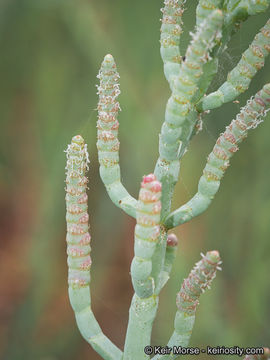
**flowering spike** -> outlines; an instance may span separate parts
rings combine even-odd
[[[66,176],[66,196],[67,212],[66,216],[67,226],[67,248],[69,272],[68,279],[69,286],[72,288],[79,288],[88,286],[90,282],[90,268],[91,264],[90,249],[90,235],[88,231],[88,222],[87,203],[81,203],[80,200],[83,196],[86,196],[87,180],[85,176],[89,161],[88,157],[87,146],[84,142],[82,136],[78,135],[73,137],[71,142],[66,151],[67,155]]]
[[[203,65],[208,61],[210,52],[214,45],[222,24],[222,12],[216,9],[202,25],[198,27],[196,32],[186,53],[186,59],[181,65],[180,73],[175,79],[172,95],[167,104],[164,123],[161,130],[159,150],[160,152],[160,161],[171,161],[179,159],[180,155],[183,151],[183,144],[190,135],[196,122],[197,118],[196,114],[191,105],[191,99],[197,90],[197,86],[202,73]]]
[[[188,346],[193,327],[195,320],[195,315],[196,309],[199,303],[199,298],[202,293],[204,293],[207,288],[209,288],[212,281],[215,277],[217,268],[220,261],[219,251],[209,251],[205,255],[201,254],[202,258],[195,266],[190,273],[188,277],[184,280],[180,290],[176,298],[176,304],[178,309],[176,313],[174,324],[174,331],[169,341],[167,346],[171,348],[180,346],[184,347]],[[165,355],[160,356],[156,355],[152,360],[165,359],[163,360],[170,358],[175,359],[177,355],[171,354],[171,356]]]
[[[219,37],[223,19],[222,11],[218,10],[214,10],[209,16],[198,28],[187,50],[185,61],[181,63],[179,75],[174,80],[172,90],[172,94],[167,103],[165,114],[165,121],[162,126],[159,143],[159,157],[154,172],[158,179],[163,185],[163,190],[168,194],[167,199],[162,200],[162,217],[167,216],[171,205],[171,198],[176,181],[177,183],[180,168],[179,159],[183,154],[197,120],[197,113],[191,101],[196,92],[199,81],[203,71],[203,65],[208,61],[210,52],[216,43],[216,39]]]
[[[161,204],[160,200],[161,196],[161,184],[156,179],[155,174],[144,176],[141,186],[137,208],[137,224],[135,228],[135,256],[132,262],[131,269],[132,282],[137,296],[143,298],[147,298],[153,294],[155,285],[152,276],[151,278],[152,266],[152,258],[158,239],[160,232],[159,224],[160,220]]]
[[[152,258],[159,238],[160,230],[160,220],[161,204],[160,200],[161,196],[161,185],[156,179],[153,173],[143,177],[137,205],[137,223],[135,227],[135,232],[134,257],[131,266],[131,274],[133,287],[135,292],[129,312],[129,319],[125,345],[124,352],[124,360],[141,360],[143,357],[144,347],[150,343],[152,326],[156,314],[158,303],[158,298],[154,293],[156,285],[152,273]]]
[[[203,255],[201,260],[197,263],[189,275],[184,281],[176,298],[177,310],[174,323],[174,331],[168,343],[168,347],[180,346],[184,347],[188,346],[193,327],[195,320],[195,315],[196,309],[199,303],[199,297],[209,286],[216,275],[216,270],[220,260],[220,257],[218,251],[209,251],[205,256]],[[167,359],[166,355],[159,357],[157,356],[152,359]],[[173,359],[177,357],[172,357]]]
[[[122,359],[122,353],[103,333],[91,309],[90,284],[90,270],[91,266],[90,247],[90,243],[91,237],[89,231],[87,205],[87,196],[86,192],[87,184],[87,179],[84,175],[88,169],[89,158],[88,157],[87,147],[82,136],[78,135],[73,137],[71,142],[66,151],[67,155],[66,176],[66,203],[67,211],[66,215],[67,227],[67,235],[68,273],[69,295],[70,302],[75,314],[78,327],[82,335],[101,356],[105,356],[109,360],[118,360]],[[105,354],[110,353],[109,357]],[[80,201],[83,197],[84,201]]]
[[[97,124],[98,134],[97,144],[101,178],[112,201],[130,215],[136,217],[134,258],[131,265],[132,284],[135,291],[130,308],[124,353],[117,349],[103,334],[91,310],[90,285],[90,269],[91,265],[90,250],[89,217],[87,211],[86,177],[85,173],[88,168],[88,158],[86,146],[81,136],[74,137],[67,151],[67,230],[69,277],[69,297],[74,310],[78,326],[83,336],[105,360],[150,360],[150,355],[146,353],[150,346],[152,325],[157,311],[159,293],[168,280],[177,249],[178,241],[174,234],[168,234],[169,229],[185,222],[200,214],[208,207],[219,188],[221,179],[229,165],[230,159],[237,150],[240,143],[247,135],[249,130],[256,127],[270,108],[270,83],[249,100],[237,116],[219,137],[208,159],[198,185],[198,191],[192,199],[171,214],[171,205],[174,189],[180,170],[180,160],[185,153],[193,135],[201,129],[202,116],[211,109],[233,99],[239,94],[247,89],[253,76],[261,68],[270,49],[270,21],[266,23],[238,64],[229,74],[227,80],[218,91],[206,96],[209,86],[218,70],[218,59],[226,47],[231,35],[248,16],[263,11],[268,7],[270,0],[198,0],[195,30],[184,57],[180,55],[179,43],[182,30],[182,16],[186,0],[164,0],[160,42],[165,76],[170,84],[171,94],[166,106],[165,120],[162,126],[159,141],[159,157],[153,173],[143,177],[138,201],[131,197],[122,184],[119,165],[118,114],[120,107],[118,99],[120,93],[119,77],[113,57],[109,54],[104,57],[98,77],[100,81],[98,88],[98,119]],[[209,288],[217,270],[222,270],[218,251],[212,251],[203,256],[185,280],[177,297],[177,310],[174,327],[174,332],[168,344],[169,348],[177,346],[187,346],[191,335],[200,294]],[[177,354],[163,355],[157,354],[153,359],[175,359]],[[245,360],[253,360],[249,357]]]
[[[203,174],[199,181],[198,187],[198,191],[192,199],[184,205],[170,214],[166,220],[166,227],[171,228],[191,220],[195,216],[199,215],[208,208],[219,188],[221,179],[229,165],[229,160],[238,149],[238,144],[247,137],[249,130],[257,127],[262,121],[270,106],[270,83],[264,86],[258,93],[247,102],[246,106],[242,108],[240,112],[227,128],[224,133],[221,134],[208,158],[207,163],[203,171]]]
[[[253,41],[248,48],[243,54],[240,60],[234,69],[228,74],[227,81],[216,91],[204,97],[198,107],[198,111],[205,111],[219,107],[223,104],[233,100],[243,92],[247,90],[253,77],[254,77],[258,70],[264,66],[264,61],[270,51],[270,21],[269,19],[265,25],[255,37]]]
[[[118,207],[122,208],[125,212],[134,217],[136,216],[136,200],[132,198],[122,184],[120,178],[121,178],[119,162],[119,148],[120,144],[118,138],[118,130],[119,124],[117,119],[120,108],[119,102],[117,100],[120,93],[119,82],[118,83],[120,77],[117,71],[115,62],[113,56],[109,54],[104,57],[98,76],[100,80],[100,84],[98,87],[99,102],[98,102],[97,141],[98,157],[100,165],[100,175],[102,180],[111,199]]]
[[[160,40],[161,46],[160,50],[162,59],[164,64],[164,73],[166,78],[170,84],[173,80],[175,76],[178,76],[180,69],[180,64],[182,60],[180,53],[179,44],[180,38],[182,31],[182,17],[184,10],[184,6],[185,0],[164,0],[164,8],[161,9],[162,13],[163,13],[161,29],[161,35]]]
[[[197,306],[199,303],[199,298],[200,294],[204,292],[209,286],[216,275],[217,267],[220,261],[220,257],[218,251],[209,251],[206,255],[202,255],[202,259],[197,263],[189,275],[184,281],[180,291],[177,295],[177,306],[179,311],[190,315],[190,316],[195,314]]]

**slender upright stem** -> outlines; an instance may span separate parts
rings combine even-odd
[[[134,250],[135,254],[131,266],[131,272],[132,282],[135,293],[131,305],[129,313],[129,319],[124,351],[124,360],[138,360],[150,358],[144,352],[144,347],[150,344],[152,328],[152,325],[156,314],[158,303],[158,298],[155,293],[157,284],[152,272],[153,259],[153,255],[156,248],[160,230],[160,219],[161,205],[160,201],[161,193],[161,185],[156,179],[154,173],[144,177],[141,186],[137,208],[137,223],[135,229],[135,241]]]
[[[100,175],[103,182],[110,197],[114,204],[122,209],[128,214],[134,217],[136,216],[136,201],[126,190],[121,181],[121,176],[119,162],[119,151],[120,143],[118,139],[118,133],[119,123],[117,118],[120,107],[117,97],[119,96],[120,92],[118,81],[119,79],[119,75],[117,71],[115,62],[111,54],[107,54],[103,60],[99,74],[100,84],[98,87],[99,100],[98,107],[98,120],[97,124],[98,132],[98,142],[97,140],[98,157],[100,165]]]
[[[168,347],[172,348],[181,346],[186,347],[188,346],[195,320],[196,309],[199,303],[199,297],[210,285],[216,275],[216,270],[219,269],[220,261],[220,257],[218,251],[210,251],[205,255],[202,254],[202,259],[198,262],[190,273],[188,277],[184,280],[180,290],[176,298],[177,310],[174,323],[174,331],[168,343]],[[175,359],[179,356],[172,352],[168,355],[158,355],[154,357],[155,360],[160,359]]]
[[[78,327],[85,340],[106,360],[118,360],[122,359],[122,353],[103,333],[91,309],[90,282],[90,273],[91,263],[90,250],[91,252],[90,243],[91,237],[88,231],[89,227],[88,221],[89,217],[87,210],[87,204],[88,198],[86,193],[86,189],[88,180],[85,173],[88,168],[88,158],[87,147],[82,137],[79,135],[72,138],[72,141],[67,150],[66,183],[66,198],[67,212],[66,216],[67,226],[67,243],[68,265],[69,270],[68,274],[69,294],[70,303],[74,311]]]

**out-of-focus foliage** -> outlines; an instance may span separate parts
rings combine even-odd
[[[152,171],[157,157],[158,136],[169,91],[163,75],[159,51],[160,8],[163,1],[91,0],[1,0],[0,5],[0,95],[1,127],[0,160],[0,358],[6,360],[22,360],[99,359],[79,335],[67,297],[67,279],[65,231],[64,179],[65,156],[63,152],[73,135],[81,133],[87,141],[91,158],[89,192],[89,208],[93,239],[92,244],[93,272],[92,283],[94,309],[105,333],[122,348],[132,290],[129,273],[130,262],[133,254],[133,221],[112,205],[98,176],[96,147],[96,75],[104,55],[111,52],[116,60],[121,79],[120,150],[123,181],[132,194],[137,198],[141,176]],[[269,253],[270,249],[270,189],[269,145],[270,121],[269,115],[241,146],[240,152],[235,156],[214,202],[204,215],[177,229],[180,240],[179,252],[171,278],[161,297],[161,304],[153,336],[153,344],[164,344],[172,329],[175,306],[175,296],[182,281],[198,258],[200,251],[218,249],[223,259],[223,271],[219,274],[212,290],[202,297],[192,339],[192,345],[228,345],[250,346],[269,345],[270,332],[268,324],[270,313]],[[249,96],[270,81],[270,61],[258,74],[249,91],[239,98],[240,104],[228,104],[206,116],[203,132],[194,139],[182,164],[182,174],[176,190],[174,205],[178,206],[194,194],[199,177],[217,136],[236,114]],[[217,88],[269,16],[269,13],[250,18],[241,28],[222,57],[219,75],[212,85],[212,89]],[[181,46],[185,47],[189,40],[189,31],[194,27],[196,2],[189,2],[184,17],[184,37]]]

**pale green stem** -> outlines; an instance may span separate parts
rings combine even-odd
[[[102,180],[111,199],[115,205],[119,207],[132,217],[136,217],[136,207],[137,201],[130,195],[121,182],[121,176],[119,162],[119,148],[120,144],[118,138],[118,132],[119,124],[117,118],[120,107],[117,97],[119,96],[120,92],[118,81],[119,77],[114,60],[112,55],[106,55],[103,62],[98,76],[100,80],[100,84],[98,87],[99,100],[98,107],[98,120],[97,124],[98,132],[98,142],[97,140],[98,157],[100,165],[100,175]]]
[[[91,253],[90,243],[91,237],[89,233],[89,216],[87,210],[87,206],[88,198],[86,192],[87,183],[88,181],[85,175],[89,162],[88,157],[87,148],[82,137],[79,135],[72,138],[72,141],[67,150],[66,181],[66,203],[67,211],[66,215],[67,227],[67,235],[68,273],[69,295],[70,302],[75,314],[78,327],[85,340],[106,360],[118,360],[122,359],[122,353],[103,333],[91,309],[90,282],[90,274],[91,262],[90,251]]]
[[[160,231],[160,219],[161,205],[160,201],[161,193],[161,185],[156,179],[154,173],[144,177],[142,182],[137,205],[137,209],[135,233],[134,257],[131,266],[131,272],[132,282],[135,293],[130,308],[128,326],[124,351],[124,360],[148,359],[150,357],[144,353],[145,346],[150,344],[152,327],[153,322],[156,314],[158,303],[158,298],[155,294],[156,283],[152,273],[153,257]]]
[[[164,0],[164,6],[161,10],[163,14],[162,19],[161,34],[160,41],[161,45],[160,49],[161,57],[163,61],[164,65],[164,74],[172,89],[173,85],[173,81],[175,77],[179,75],[180,69],[180,64],[182,60],[179,47],[180,38],[182,31],[182,17],[184,10],[184,0]]]
[[[177,247],[177,240],[172,234],[168,236],[168,229],[181,224],[202,213],[210,204],[219,187],[221,179],[237,146],[247,135],[249,129],[257,126],[270,104],[270,84],[266,85],[255,97],[250,99],[237,117],[220,137],[209,156],[198,186],[198,191],[190,201],[169,215],[174,188],[179,176],[181,158],[184,154],[196,127],[199,112],[213,108],[233,99],[247,89],[253,76],[263,66],[264,60],[270,50],[270,20],[257,36],[236,67],[230,72],[226,83],[221,86],[219,90],[202,99],[196,109],[195,104],[202,98],[218,69],[217,54],[221,52],[238,22],[245,20],[248,16],[264,11],[269,4],[270,0],[199,0],[196,12],[196,32],[186,52],[184,62],[181,57],[179,48],[184,0],[164,0],[160,43],[165,76],[169,83],[172,93],[166,107],[165,120],[161,130],[159,145],[159,156],[154,173],[144,177],[141,188],[138,202],[129,194],[121,182],[121,176],[119,163],[118,114],[120,108],[117,98],[120,93],[118,81],[119,77],[113,57],[106,54],[99,73],[98,134],[97,144],[101,178],[112,201],[130,215],[136,218],[134,256],[131,266],[132,283],[135,291],[129,311],[129,319],[124,350],[124,354],[104,335],[91,309],[90,282],[90,238],[88,220],[85,172],[87,168],[88,156],[84,142],[81,136],[74,137],[67,151],[67,231],[69,279],[69,298],[74,311],[78,327],[82,335],[105,360],[143,360],[151,357],[144,353],[144,347],[150,345],[152,328],[158,305],[158,294],[169,278]],[[219,255],[215,250],[206,254],[191,272],[189,276],[184,282],[177,296],[177,309],[174,325],[174,331],[168,343],[168,347],[179,346],[188,346],[194,322],[199,295],[207,288],[214,277],[219,263]],[[153,359],[175,359],[177,355],[156,356]],[[225,15],[223,28],[223,13],[218,9],[222,4]]]
[[[223,8],[225,16],[224,17],[224,22],[222,40],[222,50],[230,40],[233,34],[240,29],[241,23],[245,21],[250,16],[255,15],[262,12],[265,12],[268,7],[270,3],[270,0],[260,0],[256,1],[250,0],[225,0],[223,3]]]
[[[211,60],[206,63],[203,68],[203,74],[200,80],[198,85],[198,89],[192,100],[195,105],[202,97],[203,97],[210,85],[214,77],[217,73],[218,69],[218,59],[215,55]]]
[[[170,234],[167,236],[166,249],[165,256],[162,258],[164,258],[164,262],[162,268],[162,269],[159,275],[159,281],[156,290],[156,294],[158,294],[165,285],[169,279],[173,264],[174,261],[176,256],[177,250],[178,240],[175,234]]]
[[[169,341],[167,346],[171,348],[180,346],[187,347],[191,336],[195,318],[196,309],[199,303],[199,296],[208,288],[209,288],[212,281],[216,275],[216,270],[219,269],[220,261],[219,253],[216,251],[210,251],[204,256],[202,253],[202,259],[195,266],[189,275],[187,279],[184,280],[179,293],[177,295],[176,302],[178,310],[177,310],[174,322],[174,331]],[[172,351],[169,355],[157,355],[152,359],[166,359],[171,360],[175,359],[179,356]]]
[[[122,351],[117,348],[104,334],[101,329],[91,309],[90,287],[86,286],[79,289],[69,287],[69,296],[70,302],[74,311],[77,324],[78,328],[80,332],[83,337],[103,359],[108,360],[122,360],[123,356]]]
[[[224,9],[226,13],[225,22],[227,26],[229,26],[238,22],[245,20],[248,16],[255,15],[262,12],[265,12],[270,4],[270,0],[256,0],[258,1],[250,0],[225,0],[224,3]]]
[[[172,193],[178,178],[180,168],[179,159],[183,151],[192,132],[197,119],[197,113],[191,103],[192,98],[197,90],[200,78],[202,76],[204,63],[207,63],[208,55],[211,50],[215,45],[222,23],[222,12],[216,9],[198,28],[186,53],[186,59],[181,65],[179,74],[175,79],[172,94],[166,106],[165,121],[161,130],[159,145],[159,153],[160,155],[155,168],[155,174],[163,186],[162,209],[162,219],[166,216],[170,210]]]
[[[162,203],[161,224],[169,214],[171,207],[171,200],[173,195],[174,187],[178,179],[180,168],[180,158],[183,154],[190,138],[197,120],[197,112],[191,102],[194,95],[197,91],[199,82],[203,72],[203,68],[208,60],[208,56],[210,52],[216,44],[216,41],[219,37],[223,19],[221,10],[214,10],[198,28],[186,52],[186,60],[181,64],[179,76],[175,77],[172,94],[167,104],[165,114],[165,119],[161,131],[159,145],[159,157],[154,172],[158,179],[162,184]],[[159,285],[156,289],[160,289],[161,280],[164,261],[166,250],[166,241],[167,239],[166,228],[164,228],[164,236],[160,237],[159,242],[153,257],[155,259],[154,278],[158,280]]]
[[[163,277],[163,270],[165,261],[167,242],[167,236],[168,234],[166,229],[162,226],[161,229],[161,233],[159,237],[159,240],[156,247],[155,252],[153,256],[153,262],[152,275],[156,285],[155,288],[155,293],[157,296],[162,288],[164,282]]]
[[[227,81],[216,91],[203,98],[196,108],[200,111],[205,111],[219,107],[223,104],[231,101],[237,98],[242,93],[247,90],[253,77],[256,75],[257,71],[263,67],[265,59],[270,51],[270,21],[269,19],[265,25],[255,37],[248,49],[244,52],[239,62],[233,70],[228,74]]]
[[[129,319],[124,350],[124,355],[123,360],[138,360],[149,359],[150,357],[144,353],[145,346],[149,346],[151,342],[151,335],[153,323],[154,319],[155,319],[158,306],[158,296],[153,295],[148,298],[139,298],[135,293],[129,310]]]
[[[269,4],[270,0],[263,0],[256,3],[249,1],[243,1],[239,3],[239,0],[237,0],[237,5],[223,3],[219,0],[200,0],[196,10],[196,23],[199,24],[208,16],[211,11],[218,8],[224,10],[224,22],[222,30],[222,38],[221,42],[214,50],[211,55],[212,59],[204,66],[203,75],[200,80],[198,90],[193,99],[194,104],[200,100],[200,99],[206,92],[214,76],[218,70],[218,61],[217,56],[222,54],[222,52],[230,39],[233,32],[237,30],[236,24],[240,21],[244,21],[248,16],[257,14],[257,13],[265,11]],[[243,16],[243,11],[247,15]],[[229,7],[231,11],[227,11]]]
[[[198,192],[185,204],[170,214],[166,219],[165,224],[167,228],[172,228],[186,222],[199,215],[206,210],[212,201],[219,188],[221,179],[229,164],[229,160],[238,149],[238,145],[247,135],[249,130],[256,127],[261,122],[263,117],[270,106],[270,84],[266,84],[261,91],[260,91],[248,101],[246,105],[226,129],[224,133],[220,135],[213,149],[208,158],[208,160],[198,184]]]
[[[216,10],[221,8],[222,0],[200,0],[197,6],[196,11],[196,25],[198,26],[205,21],[206,18],[210,15],[213,10]]]

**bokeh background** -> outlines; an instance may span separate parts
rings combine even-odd
[[[133,253],[133,239],[134,221],[111,203],[99,178],[96,145],[96,76],[104,54],[113,53],[121,76],[120,117],[121,164],[123,181],[133,196],[137,196],[142,175],[152,172],[157,158],[158,136],[163,119],[164,108],[170,93],[162,71],[162,64],[159,54],[159,35],[162,0],[76,0],[0,0],[0,101],[1,123],[0,162],[0,358],[4,360],[68,360],[101,359],[79,335],[68,299],[65,233],[65,204],[64,200],[65,158],[64,150],[73,135],[82,134],[88,143],[91,162],[89,174],[89,205],[92,233],[92,293],[94,311],[105,333],[119,346],[123,347],[129,305],[132,295],[129,268]],[[169,282],[161,296],[159,310],[152,338],[154,344],[165,345],[171,333],[175,311],[175,296],[183,279],[203,252],[213,249],[219,250],[223,260],[223,271],[219,272],[211,290],[202,296],[190,345],[199,346],[213,345],[269,346],[270,332],[269,322],[270,314],[270,186],[270,115],[261,126],[252,132],[233,159],[214,202],[206,213],[175,230],[179,238],[178,256]],[[211,150],[218,135],[237,113],[248,97],[270,81],[270,58],[265,67],[257,75],[248,91],[239,98],[240,103],[228,104],[206,116],[202,132],[193,140],[182,163],[182,171],[173,202],[174,209],[189,199],[194,193],[208,154]],[[233,67],[256,33],[264,24],[269,16],[269,12],[249,18],[233,38],[221,59],[219,74],[212,84],[213,90],[225,80],[227,71]],[[181,48],[186,49],[195,21],[195,2],[189,2],[184,17],[184,32]],[[211,359],[201,355],[200,359]]]

